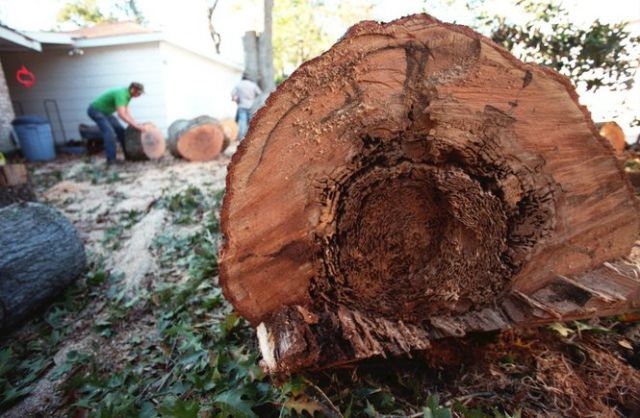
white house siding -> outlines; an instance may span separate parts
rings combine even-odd
[[[144,83],[147,93],[131,102],[130,109],[133,116],[140,121],[158,121],[158,125],[164,126],[166,118],[164,102],[166,98],[164,93],[161,61],[158,52],[158,41],[141,44],[88,48],[84,48],[84,54],[70,56],[66,48],[49,50],[39,53],[8,53],[3,55],[3,65],[16,114],[49,116],[56,144],[61,144],[68,140],[79,139],[78,127],[79,123],[92,123],[86,114],[86,108],[92,100],[107,89],[120,86],[126,86],[132,81],[136,80]],[[31,88],[27,88],[16,82],[15,73],[23,65],[35,75],[37,81]]]
[[[165,104],[169,124],[178,119],[189,119],[201,115],[208,115],[220,119],[230,118],[234,117],[236,108],[235,104],[231,99],[230,93],[234,85],[241,79],[242,67],[236,66],[183,49],[164,41],[161,45],[166,90],[168,99]]]
[[[10,138],[11,132],[11,122],[14,118],[14,113],[6,81],[6,78],[2,70],[2,66],[0,64],[0,152],[10,150],[13,146]]]

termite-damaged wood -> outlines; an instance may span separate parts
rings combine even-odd
[[[301,66],[270,98],[252,120],[249,132],[231,161],[220,222],[225,240],[220,255],[220,281],[227,299],[257,329],[265,364],[269,372],[285,372],[426,349],[433,338],[610,314],[639,308],[638,267],[623,262],[639,233],[638,204],[621,165],[583,107],[569,81],[551,70],[520,62],[501,47],[466,27],[442,23],[427,15],[414,15],[386,24],[363,22],[350,29],[344,38],[323,55]]]

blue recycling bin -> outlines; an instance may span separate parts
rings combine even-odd
[[[51,127],[47,119],[43,117],[34,115],[22,116],[15,118],[12,122],[13,128],[18,138],[18,142],[24,157],[30,161],[48,161],[52,160],[56,157],[52,132]]]

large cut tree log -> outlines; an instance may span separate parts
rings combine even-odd
[[[12,327],[39,309],[52,298],[59,294],[84,271],[86,264],[84,246],[72,224],[57,210],[40,203],[25,202],[6,206],[0,210],[0,329]]]
[[[351,28],[342,40],[321,56],[301,66],[271,97],[251,122],[250,131],[228,166],[227,186],[221,216],[224,243],[220,256],[220,281],[227,299],[257,330],[265,363],[270,372],[283,372],[429,348],[432,338],[616,313],[639,307],[640,269],[623,261],[639,234],[639,206],[621,166],[567,79],[548,69],[520,62],[504,49],[466,27],[442,23],[426,15],[415,15],[385,25],[366,21]]]
[[[153,123],[145,123],[146,131],[142,132],[130,126],[128,126],[125,132],[125,141],[124,152],[126,160],[157,160],[164,156],[166,149],[166,141],[161,131]]]
[[[188,121],[180,119],[171,124],[169,128],[168,144],[170,152],[176,157],[185,159],[191,161],[207,161],[215,159],[224,149],[228,145],[229,141],[225,139],[225,135],[222,127],[217,119],[203,115]]]

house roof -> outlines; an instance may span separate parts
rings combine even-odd
[[[13,29],[0,23],[0,51],[29,51],[33,50],[38,51],[42,50],[41,44],[37,41],[23,33]]]
[[[40,52],[44,49],[53,48],[62,48],[78,49],[109,46],[119,46],[152,42],[167,42],[194,53],[204,56],[209,59],[241,70],[242,66],[216,55],[196,51],[183,42],[167,38],[166,34],[160,31],[144,27],[134,22],[116,22],[100,24],[90,27],[64,32],[50,32],[46,31],[30,32],[22,32],[0,25],[0,52],[29,51],[36,51]]]
[[[57,32],[47,32],[43,31],[35,32],[27,32],[27,35],[44,44],[83,48],[105,46],[122,45],[136,43],[150,42],[163,40],[164,36],[161,32],[144,27],[134,22],[128,21],[120,22],[104,23],[92,26],[69,31]]]
[[[104,37],[108,37],[128,35],[134,35],[154,33],[158,33],[158,31],[144,27],[134,22],[128,21],[121,22],[105,23],[90,27],[82,28],[73,31],[65,32],[71,35],[72,38],[77,39],[81,38],[84,39],[90,39]]]

